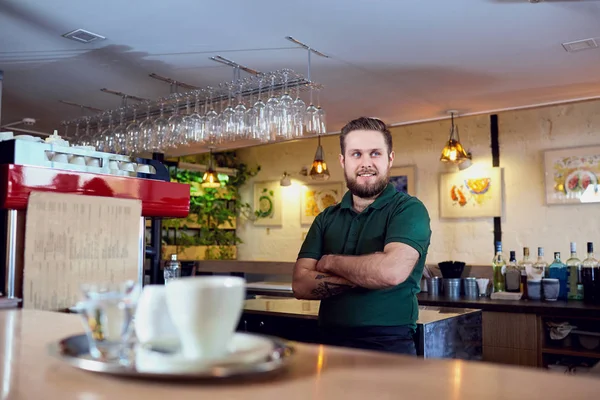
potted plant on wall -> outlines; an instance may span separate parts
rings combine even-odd
[[[237,255],[237,244],[241,243],[241,239],[236,235],[236,225],[237,217],[241,215],[257,218],[259,214],[252,212],[250,205],[241,201],[239,194],[240,187],[251,177],[256,175],[260,169],[260,165],[251,170],[245,163],[238,163],[234,152],[214,154],[215,162],[219,167],[229,168],[236,172],[228,176],[222,176],[223,182],[220,188],[201,188],[203,173],[199,172],[175,168],[171,169],[171,180],[176,182],[190,184],[191,189],[190,204],[190,212],[187,218],[165,220],[163,224],[163,259],[176,252],[180,260],[225,259],[235,259]],[[181,161],[196,163],[205,163],[201,156],[195,156]]]

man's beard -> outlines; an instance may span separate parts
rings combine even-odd
[[[375,173],[376,179],[373,183],[361,184],[357,182],[356,172],[352,178],[348,174],[345,169],[345,178],[347,187],[352,194],[360,198],[366,199],[370,199],[378,195],[385,189],[389,182],[389,170],[383,175],[381,175],[377,172],[373,170],[361,171],[361,173]]]

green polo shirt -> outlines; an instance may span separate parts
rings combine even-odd
[[[318,260],[325,254],[352,255],[365,255],[383,251],[386,244],[393,242],[405,243],[418,251],[420,257],[414,269],[406,281],[394,287],[374,290],[359,287],[322,300],[320,304],[319,321],[320,326],[338,327],[363,326],[409,326],[415,330],[418,317],[418,304],[416,295],[420,290],[420,284],[431,236],[429,213],[420,200],[405,193],[397,192],[390,183],[379,197],[361,213],[357,213],[352,207],[352,195],[348,190],[341,202],[326,209],[317,216],[311,226],[297,258],[310,258]]]

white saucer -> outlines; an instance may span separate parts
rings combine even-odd
[[[236,332],[231,341],[228,354],[221,358],[213,360],[193,359],[186,358],[175,350],[169,342],[155,342],[151,344],[140,345],[136,346],[135,367],[138,372],[168,374],[198,373],[215,367],[231,365],[250,364],[262,361],[269,357],[274,350],[274,343],[267,338],[258,335]]]

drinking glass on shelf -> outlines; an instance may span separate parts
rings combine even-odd
[[[132,321],[140,290],[136,282],[132,280],[115,283],[109,282],[89,283],[81,285],[81,291],[83,295],[82,308],[82,314],[84,329],[89,343],[90,355],[95,359],[107,362],[127,363],[129,341],[133,332]]]

